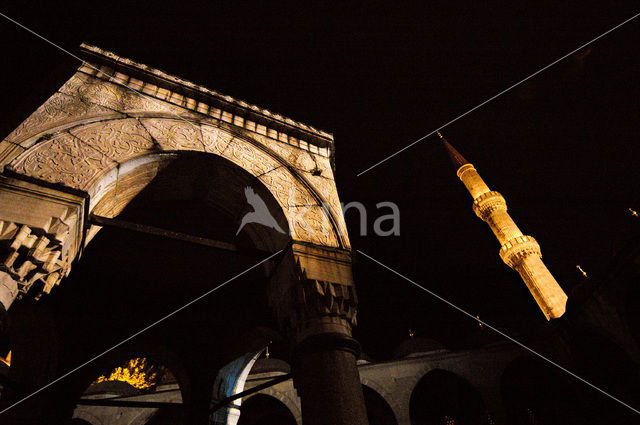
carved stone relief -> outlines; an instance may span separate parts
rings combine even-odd
[[[266,137],[257,137],[257,140],[262,144],[266,146],[278,155],[294,168],[306,171],[311,171],[315,169],[317,162],[314,157],[316,156],[307,151],[299,149],[293,146],[272,140]]]
[[[236,138],[234,138],[227,146],[221,155],[239,166],[255,176],[263,175],[279,168],[282,164],[249,142]]]
[[[332,216],[342,218],[334,182],[327,178],[306,173],[307,179],[322,197],[318,198],[312,195],[309,189],[283,164],[249,142],[233,137],[222,129],[205,126],[201,135],[197,126],[174,119],[140,119],[128,118],[93,123],[73,128],[67,133],[61,133],[48,140],[42,141],[21,156],[11,164],[16,172],[86,191],[93,195],[101,189],[96,182],[111,169],[134,158],[167,150],[217,151],[223,156],[258,178],[261,182],[267,186],[287,215],[292,235],[295,239],[331,246],[340,246],[339,238],[335,234],[334,226],[320,202],[325,202]]]
[[[84,118],[115,113],[113,111],[98,105],[83,102],[76,97],[61,93],[56,93],[51,97],[40,107],[15,129],[6,139],[6,140],[16,144],[28,144],[24,147],[29,147],[28,139],[32,136],[64,124],[74,122]]]
[[[332,330],[350,333],[350,329],[356,325],[357,306],[358,302],[355,288],[350,272],[350,262],[344,253],[331,254],[316,247],[305,253],[305,248],[295,245],[286,255],[274,273],[270,284],[269,299],[281,329],[295,337],[302,337],[311,328],[321,327],[328,331]]]
[[[201,124],[202,139],[204,146],[206,152],[212,153],[217,155],[221,155],[233,138],[231,134],[217,127]]]
[[[255,134],[250,135],[280,157],[284,164],[250,143],[217,126],[198,123],[188,123],[178,118],[148,118],[140,117],[96,122],[69,128],[66,133],[60,133],[38,140],[32,151],[23,154],[11,164],[17,172],[88,191],[108,170],[133,158],[161,151],[189,150],[210,152],[225,157],[257,177],[272,190],[279,203],[287,212],[293,237],[334,246],[339,246],[338,238],[329,234],[334,226],[319,206],[324,202],[343,234],[343,242],[347,240],[342,213],[339,203],[329,159],[323,156]],[[164,112],[185,114],[187,110],[157,99],[138,94],[124,87],[78,71],[69,81],[10,136],[11,141],[25,140],[31,135],[91,115],[112,115],[119,111]],[[315,198],[299,179],[291,174],[287,167],[297,170],[320,196]],[[216,121],[208,117],[203,122]]]
[[[160,112],[175,115],[182,115],[186,113],[186,110],[177,106],[162,101],[141,93],[123,87],[117,86],[122,93],[123,110],[127,112]]]
[[[162,149],[149,135],[144,127],[139,123],[137,119],[130,118],[126,119],[95,123],[69,130],[73,135],[115,162],[122,163],[132,158],[146,154],[157,152]]]
[[[69,92],[69,94],[77,96],[85,103],[92,103],[117,111],[126,111],[124,99],[125,99],[124,91],[127,90],[114,84],[92,77],[83,78],[82,84],[73,87],[74,91]]]
[[[176,119],[175,120],[154,118],[144,118],[139,121],[162,150],[169,151],[175,150],[204,151],[205,147],[202,139],[200,126],[198,124]]]
[[[0,221],[0,271],[9,276],[17,285],[17,290],[21,293],[25,293],[31,288],[33,284],[39,281],[42,285],[41,291],[47,293],[67,275],[69,270],[69,261],[63,256],[62,243],[57,237],[65,238],[69,232],[69,228],[61,220],[57,220],[54,226],[47,232],[43,229],[32,228],[28,226],[12,222]]]
[[[115,167],[116,163],[99,151],[87,145],[79,139],[68,133],[60,133],[49,140],[41,142],[17,158],[10,166],[19,174],[30,176],[53,183],[60,183],[66,186],[82,190],[88,190],[98,177],[111,168]]]
[[[150,111],[177,114],[181,114],[186,111],[181,108],[151,97],[137,89],[133,90],[125,87],[121,85],[110,82],[86,74],[82,72],[77,72],[74,76],[63,85],[60,91],[68,95],[76,97],[83,103],[97,105],[113,110],[125,112],[134,112],[139,111],[152,112]]]
[[[330,158],[289,144],[293,140],[285,133],[278,134],[279,142],[247,127],[242,112],[224,112],[233,118],[222,122],[216,105],[200,107],[200,101],[183,98],[183,91],[176,90],[170,99],[184,101],[192,111],[162,100],[168,91],[140,81],[135,82],[137,90],[158,90],[150,95],[140,94],[121,85],[79,71],[0,144],[0,164],[19,174],[88,193],[91,212],[114,218],[155,178],[161,168],[178,155],[170,152],[193,151],[215,154],[238,166],[221,167],[216,185],[225,189],[205,188],[204,198],[236,218],[251,209],[236,195],[259,180],[272,195],[276,202],[262,189],[270,209],[281,208],[284,215],[277,218],[293,239],[332,248],[349,248],[346,229],[335,185]],[[19,206],[30,205],[31,210],[38,210],[38,220],[29,220],[28,213],[0,205],[0,284],[15,282],[17,290],[24,293],[37,282],[42,283],[42,292],[48,292],[69,272],[71,263],[80,250],[99,230],[91,225],[83,239],[86,194],[48,188],[66,195],[38,194],[36,201],[19,201]],[[355,324],[355,292],[350,284],[334,283],[342,280],[308,275],[302,267],[291,296],[295,306],[289,306],[304,323],[304,315],[329,316]],[[61,205],[73,212],[74,217],[67,217],[57,209]],[[300,126],[297,131],[306,131],[303,125],[289,120],[287,124]],[[126,82],[130,79],[120,74],[119,81]],[[9,189],[0,187],[0,198]],[[285,118],[267,114],[277,120]]]

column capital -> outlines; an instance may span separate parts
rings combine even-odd
[[[271,278],[269,294],[269,302],[283,331],[289,334],[297,343],[312,335],[327,333],[336,333],[350,336],[352,328],[356,325],[357,298],[351,270],[351,251],[341,250],[294,242],[288,249]]]
[[[0,254],[0,301],[7,310],[17,296],[31,291],[37,299],[43,293],[47,293],[70,273],[71,266],[82,246],[84,234],[84,218],[86,214],[87,198],[81,194],[68,192],[58,188],[53,188],[50,184],[42,185],[15,177],[0,175]]]

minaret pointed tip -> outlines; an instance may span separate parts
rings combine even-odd
[[[457,169],[464,165],[469,163],[447,140],[438,130],[437,133],[443,143],[452,162]]]

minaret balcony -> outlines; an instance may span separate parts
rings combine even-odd
[[[531,236],[522,235],[512,239],[503,244],[500,250],[499,254],[503,261],[514,270],[521,263],[523,259],[529,256],[534,255],[541,259],[541,250],[537,241]]]
[[[506,202],[504,198],[499,192],[495,191],[490,191],[481,195],[474,199],[473,204],[473,209],[477,216],[486,222],[486,219],[493,211],[498,210],[502,210],[506,211],[507,207]]]

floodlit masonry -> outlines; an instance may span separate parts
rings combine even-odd
[[[531,236],[524,235],[507,212],[506,201],[500,193],[491,190],[480,176],[472,164],[467,161],[442,135],[438,133],[442,140],[453,163],[457,169],[457,175],[464,184],[473,198],[473,209],[477,216],[488,224],[501,245],[499,254],[502,260],[510,267],[519,273],[547,320],[561,317],[565,312],[568,297],[543,262],[540,247],[537,241]]]

